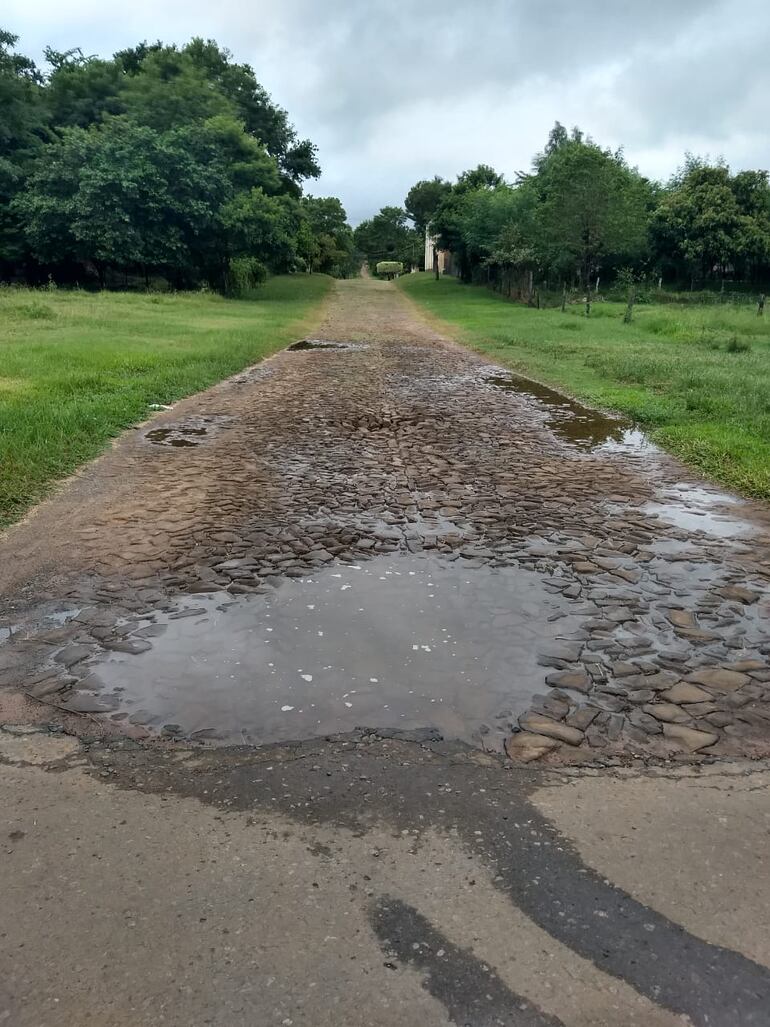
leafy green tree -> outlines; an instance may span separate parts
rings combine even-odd
[[[433,217],[441,202],[452,188],[450,183],[436,175],[432,180],[420,180],[410,189],[406,197],[404,206],[407,216],[413,221],[415,229],[420,235],[424,235]]]
[[[114,119],[104,125],[64,130],[61,140],[47,148],[46,160],[40,162],[24,193],[15,199],[15,208],[24,220],[27,237],[37,260],[50,265],[94,266],[102,283],[109,269],[137,270],[145,274],[164,273],[176,278],[181,271],[193,273],[189,242],[205,235],[215,221],[218,199],[227,183],[210,168],[196,162],[187,150],[148,127]]]
[[[309,231],[309,240],[304,242],[306,248],[303,256],[309,269],[339,277],[347,277],[356,272],[356,251],[352,230],[347,222],[347,216],[340,200],[335,197],[319,197],[307,196],[302,199],[301,206],[306,225]]]
[[[399,261],[409,268],[419,265],[419,259],[424,243],[422,236],[409,226],[406,212],[401,208],[393,206],[383,207],[372,219],[363,222],[354,230],[354,242],[357,247],[366,257],[372,268],[380,261]]]
[[[479,239],[478,232],[472,240],[467,234],[468,219],[472,216],[475,196],[480,193],[497,189],[504,185],[504,178],[487,165],[482,164],[459,175],[457,180],[438,205],[431,222],[439,248],[450,250],[457,260],[461,280],[470,283],[483,255],[478,245]]]
[[[53,125],[59,128],[70,127],[87,127],[102,120],[105,116],[121,114],[126,108],[122,94],[125,76],[118,62],[84,55],[79,48],[61,53],[49,48],[45,50],[46,61],[52,69],[47,79],[45,93]]]
[[[26,257],[22,228],[17,215],[11,206],[13,198],[22,190],[26,179],[49,137],[48,116],[43,90],[43,80],[33,61],[14,51],[19,37],[0,29],[0,268],[9,268]]]
[[[609,264],[633,264],[642,258],[646,250],[652,193],[648,182],[626,163],[621,153],[613,153],[593,143],[573,138],[561,143],[539,161],[535,181],[539,202],[536,218],[539,230],[539,243],[544,264],[562,274],[578,273],[581,281],[586,288],[605,262]]]
[[[742,266],[751,278],[760,279],[766,274],[770,257],[770,194],[766,172],[743,172],[733,177],[725,163],[711,164],[689,155],[682,170],[669,182],[653,218],[653,236],[659,259],[663,265],[677,277],[690,279],[691,284],[716,276],[724,277],[728,270]]]
[[[265,270],[294,270],[306,249],[311,264],[331,273],[348,273],[354,247],[340,202],[330,199],[301,204],[302,180],[320,174],[313,143],[299,139],[284,110],[274,104],[248,65],[238,64],[212,40],[194,39],[184,47],[142,43],[103,61],[76,48],[63,53],[47,48],[48,78],[43,77],[30,60],[14,52],[16,37],[0,32],[0,271],[17,272],[28,261],[37,261],[39,275],[52,268],[65,281],[96,272],[103,283],[112,271],[163,275],[178,286],[205,281],[225,291],[240,291],[259,280]]]

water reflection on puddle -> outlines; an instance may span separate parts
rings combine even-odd
[[[283,741],[351,730],[358,726],[409,729],[435,726],[444,736],[478,743],[482,734],[489,748],[499,748],[512,715],[525,709],[532,695],[543,688],[545,670],[536,663],[539,645],[567,629],[571,618],[549,622],[547,618],[557,612],[559,599],[545,592],[537,574],[513,568],[463,568],[462,561],[452,563],[428,558],[387,556],[354,566],[331,566],[309,579],[284,581],[273,594],[234,598],[226,593],[190,598],[177,614],[157,618],[166,628],[151,650],[139,656],[114,655],[94,669],[108,688],[124,689],[122,707],[134,720],[160,728],[171,722],[189,736],[199,732],[226,741]]]
[[[641,507],[644,513],[659,517],[661,521],[689,532],[700,532],[720,538],[740,538],[753,533],[757,529],[749,522],[736,514],[743,502],[736,497],[692,485],[681,484],[665,490],[659,501],[650,502]]]
[[[639,454],[653,452],[656,448],[645,435],[625,419],[608,415],[586,406],[554,389],[528,378],[511,373],[488,376],[484,380],[497,388],[516,393],[536,402],[546,413],[546,426],[562,439],[580,448],[586,449]]]

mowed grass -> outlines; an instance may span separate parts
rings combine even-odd
[[[721,305],[637,304],[632,324],[623,324],[623,303],[596,303],[587,319],[582,305],[539,310],[513,303],[481,287],[463,286],[453,279],[434,280],[432,274],[415,274],[399,278],[399,287],[436,319],[444,323],[455,337],[498,362],[604,408],[622,412],[643,426],[655,440],[712,478],[748,495],[770,499],[770,316],[758,317],[753,306]]]
[[[167,404],[205,388],[281,348],[298,338],[333,283],[328,277],[299,275],[272,278],[248,300],[228,300],[210,293],[147,294],[33,290],[11,287],[0,288],[0,527],[14,521],[47,493],[53,483],[99,453],[113,436],[151,415],[151,404]]]

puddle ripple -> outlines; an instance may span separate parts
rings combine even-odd
[[[121,695],[121,709],[134,721],[186,735],[255,743],[301,739],[363,727],[409,729],[434,727],[445,736],[499,749],[513,716],[526,709],[534,693],[543,688],[545,669],[537,663],[538,648],[569,628],[571,618],[548,621],[559,609],[560,598],[546,592],[537,573],[514,568],[474,568],[430,558],[382,556],[358,566],[331,565],[311,578],[285,581],[270,595],[237,598],[225,593],[196,597],[175,613],[157,618],[164,631],[152,640],[152,649],[140,655],[114,654],[94,668],[106,686]]]

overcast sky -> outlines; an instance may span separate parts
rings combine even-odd
[[[260,81],[291,116],[299,132],[318,143],[324,177],[308,187],[315,195],[339,195],[354,224],[386,204],[401,204],[411,183],[434,174],[450,177],[483,161],[511,177],[542,147],[553,121],[579,125],[605,146],[624,146],[629,160],[650,176],[665,178],[678,166],[685,151],[722,156],[735,168],[770,167],[768,100],[770,96],[770,2],[761,0],[655,0],[633,3],[604,0],[447,0],[441,2],[338,0],[135,0],[115,6],[94,0],[4,0],[0,24],[21,37],[20,49],[38,59],[47,43],[62,51],[74,46],[103,57],[143,39],[182,43],[195,34],[213,38],[254,67]]]

